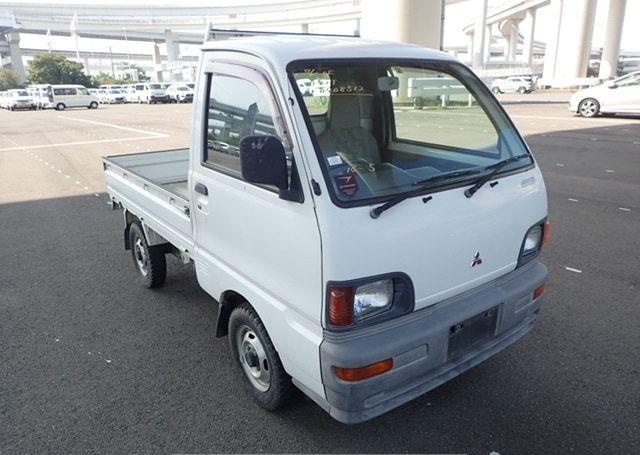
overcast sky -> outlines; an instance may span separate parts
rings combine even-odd
[[[462,29],[474,20],[473,10],[467,2],[448,5],[445,14],[444,46],[465,46],[467,41]],[[640,0],[628,0],[626,9],[621,48],[627,51],[640,51]],[[283,0],[176,0],[147,0],[134,5],[139,6],[168,5],[183,6],[187,5],[204,6],[225,6],[264,3],[277,3]],[[110,45],[114,52],[152,53],[152,45],[148,43],[126,43],[119,41],[94,40],[81,38],[80,42],[81,50],[94,49],[107,50]],[[609,4],[609,0],[598,0],[592,45],[595,47],[602,46]],[[133,3],[120,0],[87,0],[80,2],[76,0],[13,0],[22,3],[88,4],[105,5],[106,9],[109,5],[122,4],[130,5]],[[535,39],[546,43],[549,30],[550,18],[549,7],[538,9]],[[311,25],[310,31],[324,33],[351,33],[356,23],[342,22],[343,23]],[[23,36],[21,43],[22,47],[46,49],[47,45],[47,38],[43,36]],[[74,50],[74,44],[70,38],[60,37],[51,37],[53,48],[65,50]],[[196,55],[198,46],[183,46],[181,51],[185,54]],[[505,2],[505,0],[488,0],[490,9]],[[395,0],[380,0],[381,5]],[[0,9],[4,2],[0,0]],[[291,31],[289,28],[282,31]],[[80,21],[80,31],[82,26]]]

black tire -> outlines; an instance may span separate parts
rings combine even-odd
[[[56,110],[62,111],[66,109],[66,105],[63,103],[58,103],[56,106]]]
[[[498,87],[494,87],[491,89],[494,94],[500,94],[501,92],[500,88]]]
[[[98,103],[94,101],[92,102],[91,102],[88,108],[91,109],[97,109],[98,107]]]
[[[527,93],[527,89],[524,87],[519,87],[517,91],[518,93],[522,95]]]
[[[583,117],[590,118],[595,116],[599,114],[600,108],[599,102],[593,98],[586,98],[579,103],[578,110],[578,114]]]
[[[137,222],[130,225],[129,238],[133,262],[139,277],[143,285],[148,288],[156,288],[161,286],[165,283],[167,269],[166,264],[166,259],[164,250],[164,246],[160,245],[149,247],[142,228]]]
[[[289,401],[294,391],[290,376],[286,373],[264,325],[251,305],[246,302],[236,307],[231,313],[228,326],[229,341],[232,355],[242,377],[245,385],[258,405],[267,410],[272,411],[279,409]],[[250,378],[250,360],[252,354],[256,358],[257,369],[269,372],[269,382],[266,390]],[[240,346],[244,349],[245,345],[238,342],[239,337],[242,339],[247,336],[247,346],[251,349],[251,341],[256,342],[256,337],[263,350],[263,361],[259,360],[259,356],[249,350],[244,350],[241,357]]]

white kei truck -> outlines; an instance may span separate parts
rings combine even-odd
[[[124,246],[131,251],[139,279],[150,288],[164,284],[167,253],[193,263],[199,284],[218,304],[216,336],[227,336],[240,375],[258,404],[271,411],[283,406],[296,386],[340,423],[363,422],[404,404],[477,365],[523,337],[534,327],[540,310],[548,272],[538,256],[549,237],[547,195],[541,172],[519,132],[491,92],[473,72],[450,55],[418,46],[325,35],[271,34],[257,32],[249,37],[218,39],[224,34],[210,28],[202,50],[193,108],[191,148],[110,156],[102,160],[112,208],[124,211]],[[409,78],[454,78],[468,93],[457,103],[432,93],[417,110],[407,92]],[[329,87],[328,93],[300,92],[298,79]]]

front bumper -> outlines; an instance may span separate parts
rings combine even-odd
[[[547,268],[537,259],[500,278],[433,306],[381,324],[350,333],[326,333],[320,348],[321,370],[326,399],[311,396],[334,418],[344,423],[356,423],[368,420],[397,407],[433,389],[485,360],[521,338],[534,327],[544,295],[533,301],[533,291],[547,279]],[[497,306],[498,310],[495,334],[489,341],[473,346],[463,354],[452,359],[448,358],[450,327]],[[391,371],[378,376],[357,382],[342,381],[334,373],[334,366],[353,368],[371,364],[392,357],[395,365]]]

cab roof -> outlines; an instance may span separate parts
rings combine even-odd
[[[450,54],[412,44],[370,40],[361,38],[314,35],[276,35],[256,36],[207,41],[203,44],[203,51],[232,51],[253,54],[266,60],[278,67],[285,67],[290,62],[298,60],[360,58],[429,59],[447,61],[456,61]]]

